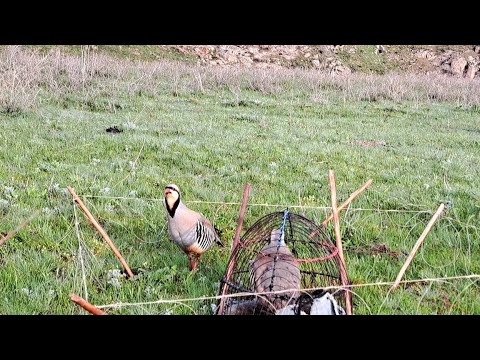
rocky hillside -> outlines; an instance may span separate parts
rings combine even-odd
[[[348,74],[354,72],[374,73],[381,74],[392,72],[443,73],[471,79],[480,77],[480,45],[429,45],[425,46],[373,45],[319,45],[315,46],[299,45],[212,45],[208,46],[190,45],[188,46],[167,46],[172,50],[177,51],[186,56],[195,58],[199,63],[220,66],[229,66],[234,65],[266,67],[293,67],[314,68],[334,74]]]
[[[354,72],[379,74],[411,72],[426,74],[448,74],[458,77],[464,77],[469,79],[480,78],[480,45],[318,45],[158,45],[88,45],[86,46],[27,46],[42,51],[60,50],[79,55],[83,51],[92,51],[134,60],[150,61],[164,59],[186,61],[204,65],[223,66],[268,67],[273,68],[284,67],[293,68],[298,67],[315,69],[337,75],[346,75]]]

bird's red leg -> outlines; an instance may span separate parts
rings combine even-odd
[[[200,256],[196,254],[192,254],[191,266],[191,270],[192,272],[197,270],[199,264],[199,260]]]
[[[193,253],[187,253],[187,255],[189,259],[190,266],[190,270],[192,271],[194,270],[196,266],[194,258]]]

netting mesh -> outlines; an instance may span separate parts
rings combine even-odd
[[[254,293],[274,291],[283,291],[277,294],[251,295],[224,298],[220,300],[217,310],[217,314],[273,314],[278,310],[292,304],[307,303],[306,299],[323,292],[308,293],[301,289],[318,288],[341,285],[341,262],[338,255],[338,250],[335,244],[325,230],[303,216],[287,211],[270,213],[260,219],[248,229],[231,255],[227,268],[220,287],[220,295],[243,293]],[[344,306],[344,290],[337,290],[333,294],[339,305]]]

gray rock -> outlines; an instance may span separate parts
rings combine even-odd
[[[465,69],[467,65],[467,61],[465,58],[461,57],[455,57],[451,62],[450,69],[451,67],[451,72],[455,75],[463,75]]]
[[[478,70],[478,65],[473,64],[469,64],[467,70],[466,77],[469,79],[474,79]]]

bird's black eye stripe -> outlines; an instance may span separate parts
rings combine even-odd
[[[176,189],[172,187],[167,187],[164,189],[168,189],[178,192],[177,189]]]

